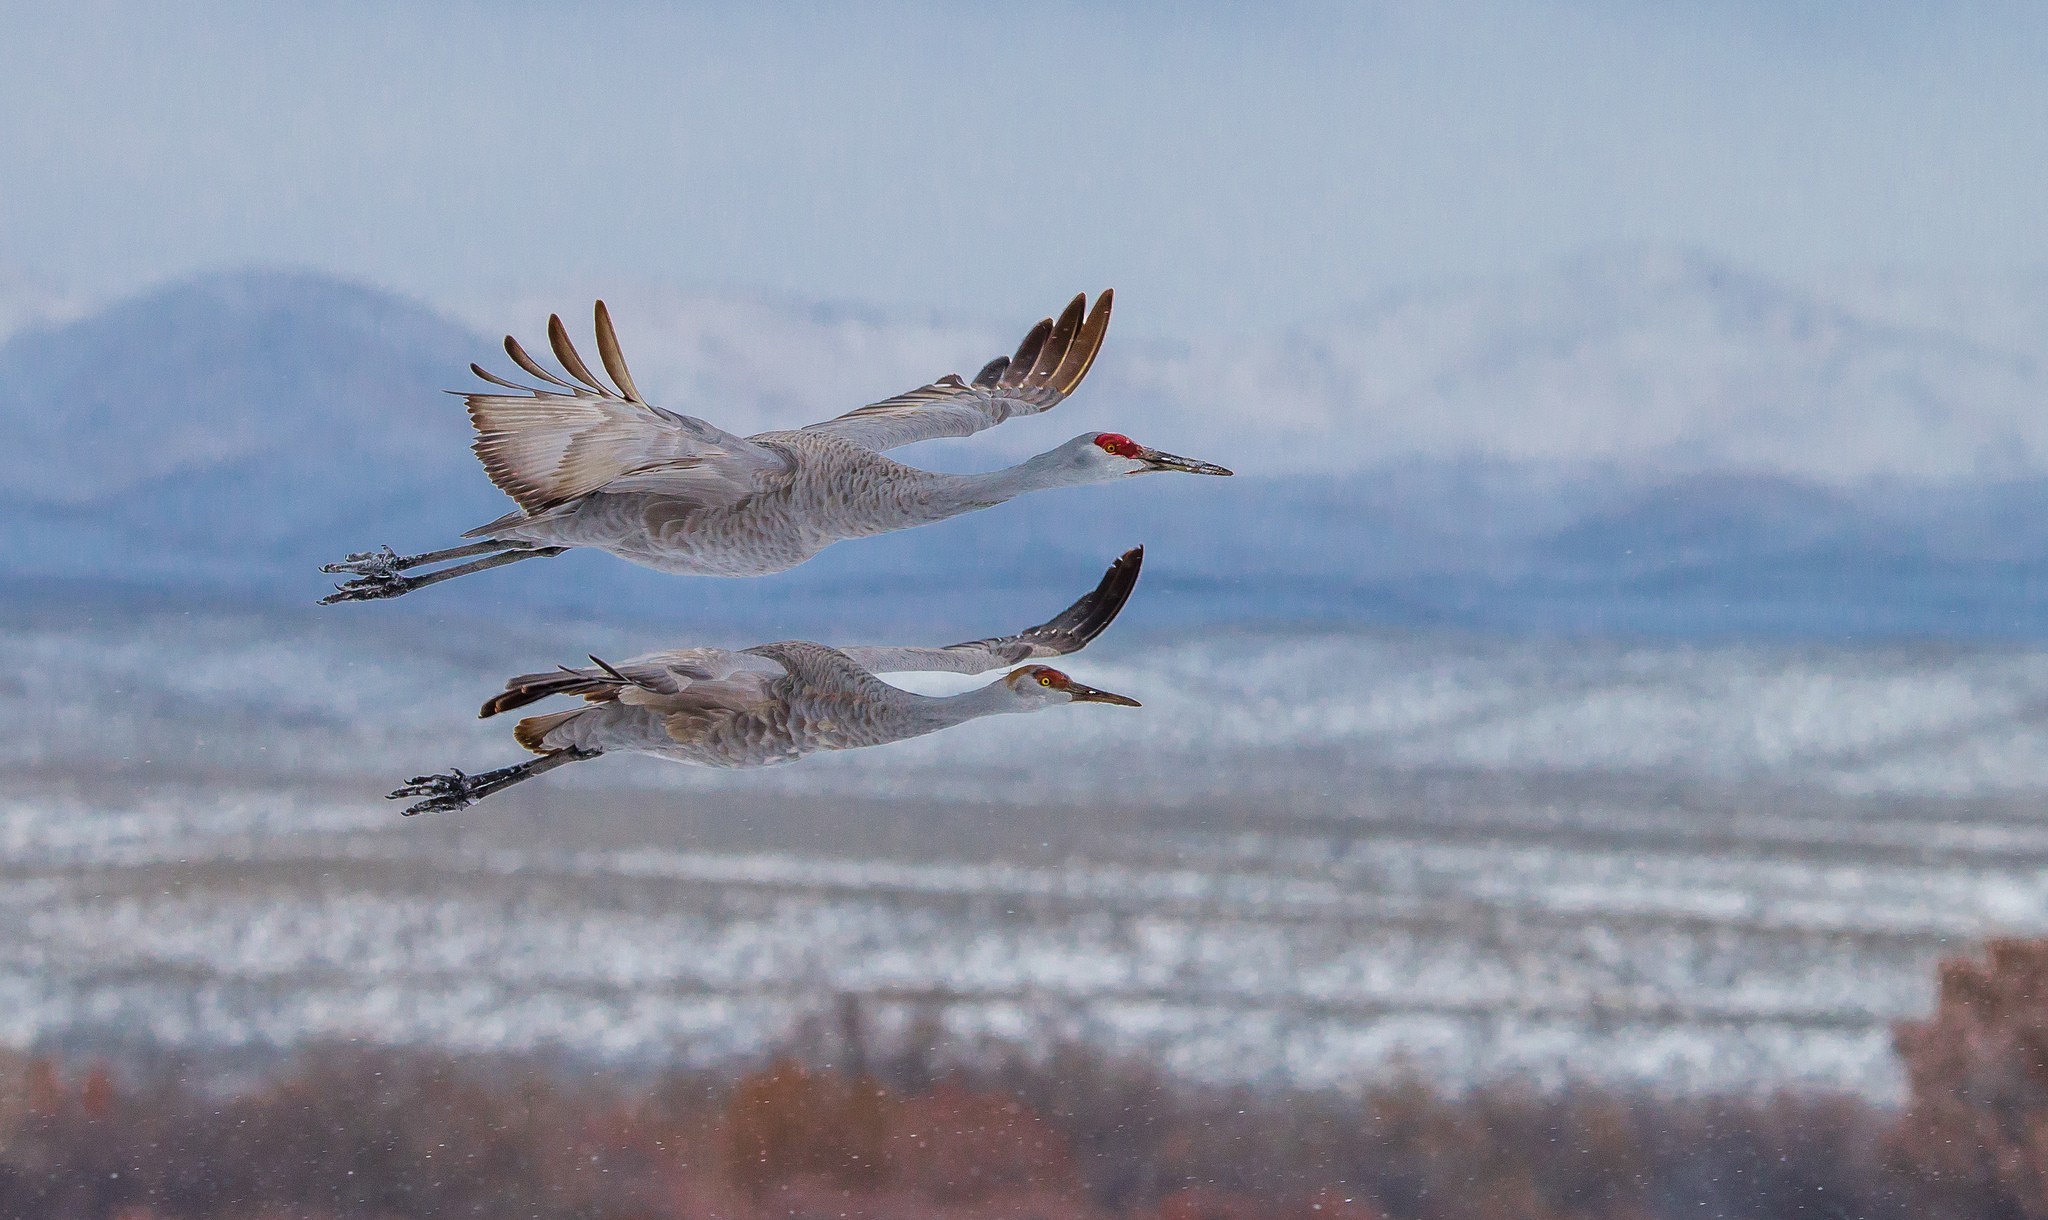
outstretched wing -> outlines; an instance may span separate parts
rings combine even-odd
[[[1089,311],[1085,294],[1077,295],[1057,320],[1044,319],[1028,333],[1013,355],[990,361],[970,383],[956,374],[802,430],[833,435],[878,451],[928,439],[968,436],[1016,416],[1040,413],[1056,405],[1078,387],[1099,353],[1111,314],[1113,292],[1105,289]]]
[[[750,494],[791,468],[783,452],[737,437],[701,420],[653,406],[642,399],[622,357],[606,306],[599,300],[594,311],[600,357],[616,388],[596,378],[570,342],[558,315],[549,317],[550,345],[573,382],[545,369],[510,335],[504,342],[509,357],[542,385],[521,385],[472,364],[476,376],[513,393],[480,392],[463,394],[477,435],[473,448],[494,483],[531,515],[601,490],[671,490],[713,503]]]
[[[844,654],[871,672],[939,671],[973,674],[1027,660],[1066,655],[1080,650],[1102,633],[1119,614],[1135,587],[1143,560],[1143,546],[1126,551],[1107,571],[1096,588],[1051,620],[1013,635],[957,644],[942,648],[899,648],[879,647],[843,649]]]
[[[593,656],[591,667],[564,667],[548,672],[519,675],[508,680],[504,691],[485,702],[479,714],[483,719],[555,695],[580,695],[592,701],[658,702],[697,687],[731,683],[735,678],[760,680],[782,676],[782,666],[760,656],[714,648],[693,648],[651,653],[614,666]]]

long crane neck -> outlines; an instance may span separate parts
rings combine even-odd
[[[905,736],[918,736],[991,715],[1025,712],[1032,709],[1009,688],[1007,680],[1000,679],[979,688],[951,696],[911,696],[910,715],[912,731]]]
[[[1099,469],[1074,460],[1065,447],[1040,454],[1014,466],[987,473],[952,476],[961,493],[973,508],[1000,503],[1030,492],[1055,488],[1085,485],[1100,481],[1106,476]]]

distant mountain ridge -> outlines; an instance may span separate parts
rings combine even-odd
[[[212,575],[259,570],[263,559],[314,554],[348,528],[407,530],[468,520],[441,488],[465,458],[468,428],[460,410],[439,389],[454,383],[449,360],[475,345],[471,335],[430,310],[384,293],[305,273],[253,272],[205,276],[114,305],[73,323],[25,329],[0,346],[0,445],[34,460],[10,465],[1,485],[11,566],[70,575],[112,570],[175,577],[190,564]],[[476,513],[491,506],[488,486],[467,491]]]
[[[1835,304],[1682,255],[1586,259],[1546,276],[1383,302],[1309,332],[1218,347],[1112,342],[1085,396],[1059,410],[971,439],[913,449],[911,459],[944,464],[1014,458],[1090,428],[1117,428],[1160,446],[1238,466],[1231,482],[1160,477],[1024,501],[940,526],[837,548],[789,574],[750,582],[669,579],[600,556],[572,556],[467,580],[374,610],[592,614],[769,625],[816,634],[888,621],[975,634],[1057,601],[1126,544],[1150,543],[1152,596],[1134,603],[1134,620],[1341,620],[1527,630],[1833,634],[2048,635],[2048,381],[2020,326],[1975,341],[1889,300],[1866,308]],[[439,546],[506,507],[468,454],[468,427],[451,389],[496,345],[422,304],[311,273],[252,271],[188,279],[66,322],[34,322],[0,343],[0,448],[21,457],[0,470],[0,581],[17,596],[92,585],[309,603],[325,587],[316,565],[352,548]],[[960,368],[1014,341],[1003,328],[731,299],[613,300],[636,377],[653,398],[742,430],[799,424]]]
[[[2023,344],[2002,333],[1981,334],[1752,276],[1698,256],[1659,250],[1586,255],[1542,274],[1398,296],[1246,352],[1201,351],[1146,378],[1193,403],[1260,401],[1265,430],[1296,447],[1334,455],[1321,469],[1344,469],[1365,452],[1381,461],[1419,458],[1615,464],[1674,473],[1751,471],[1837,484],[1887,476],[1927,480],[2011,478],[2048,472],[2048,331]]]

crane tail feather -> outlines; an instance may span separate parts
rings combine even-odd
[[[532,753],[546,755],[568,747],[564,746],[549,747],[545,742],[547,737],[556,730],[592,710],[588,708],[578,708],[523,719],[514,728],[515,742]]]

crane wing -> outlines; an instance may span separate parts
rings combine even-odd
[[[715,648],[693,648],[651,653],[615,666],[591,656],[591,667],[562,667],[554,671],[520,675],[508,680],[505,690],[484,703],[479,717],[487,717],[528,705],[553,695],[580,695],[589,700],[658,703],[698,688],[735,684],[758,687],[763,680],[783,676],[784,668],[767,658]]]
[[[1028,660],[1076,653],[1103,632],[1118,615],[1135,587],[1143,560],[1143,546],[1128,550],[1107,570],[1097,587],[1051,620],[1012,635],[962,643],[940,648],[845,648],[844,654],[871,672],[940,671],[973,674]]]
[[[710,502],[734,499],[756,491],[793,468],[783,451],[730,434],[704,421],[648,404],[641,398],[622,357],[606,306],[599,300],[594,311],[600,357],[616,388],[595,377],[571,343],[558,316],[549,317],[551,347],[573,382],[545,369],[511,335],[505,338],[506,353],[540,385],[527,385],[501,378],[473,363],[475,375],[511,393],[481,392],[463,394],[477,437],[472,447],[495,485],[514,499],[527,514],[538,513],[600,490],[671,490]]]
[[[1055,406],[1079,386],[1099,352],[1110,318],[1114,292],[1104,289],[1090,311],[1085,294],[1077,295],[1057,320],[1047,318],[1031,329],[1013,355],[991,360],[970,383],[954,373],[932,383],[803,429],[836,436],[878,451],[928,439],[968,436],[1019,415],[1038,414]]]
[[[860,704],[878,708],[892,700],[908,698],[907,693],[882,681],[870,670],[854,661],[847,651],[810,641],[784,641],[748,648],[745,653],[771,662],[779,666],[796,686],[813,692],[832,691]]]

